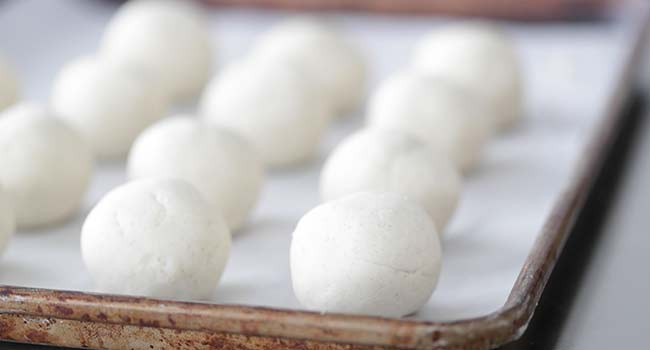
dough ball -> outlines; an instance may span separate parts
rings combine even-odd
[[[411,137],[398,131],[390,131],[371,129],[365,129],[348,137],[332,152],[325,164],[321,174],[320,185],[321,196],[324,201],[334,200],[356,192],[372,191],[401,193],[422,205],[431,216],[441,234],[458,205],[461,188],[461,179],[454,165],[445,156],[432,153],[427,146]]]
[[[156,178],[133,181],[112,190],[94,207],[86,219],[82,228],[81,245],[83,260],[99,290],[103,292],[180,299],[206,299],[212,296],[229,256],[231,237],[223,218],[211,211],[208,203],[193,186],[180,179]]]
[[[320,94],[338,114],[347,112],[359,106],[364,95],[366,75],[366,65],[360,51],[348,41],[344,35],[325,24],[309,18],[297,18],[284,21],[274,27],[262,36],[257,43],[253,51],[254,56],[262,59],[285,61],[303,70],[304,74],[314,80],[320,89]]]
[[[111,62],[132,62],[149,67],[154,71],[171,99],[178,100],[186,100],[196,97],[210,76],[212,67],[212,45],[208,26],[199,8],[192,1],[166,0],[138,0],[125,3],[110,22],[104,35],[101,53]]]
[[[21,228],[39,227],[56,223],[74,214],[79,208],[90,181],[93,165],[92,153],[84,138],[75,131],[42,107],[34,104],[23,103],[15,106],[0,114],[0,181],[13,203],[17,226]]]
[[[441,262],[441,249],[435,226],[428,214],[417,204],[398,194],[362,192],[323,204],[309,211],[299,222],[293,234],[290,253],[290,264],[294,293],[303,306],[313,311],[372,315],[388,317],[399,317],[416,312],[427,302],[437,283]]]
[[[15,103],[18,99],[19,91],[19,85],[18,80],[16,74],[13,69],[5,59],[0,55],[0,111]]]
[[[8,193],[5,192],[1,185],[0,187],[0,253],[3,253],[6,249],[10,240],[14,233],[15,227],[15,220],[14,213]]]
[[[208,86],[201,100],[201,113],[209,121],[235,131],[249,141],[256,149],[265,163],[271,166],[281,166],[300,162],[312,156],[317,150],[323,133],[330,118],[329,114],[331,110],[318,98],[316,88],[296,70],[288,64],[270,64],[255,60],[252,60],[230,66],[215,78]]]
[[[514,47],[507,36],[495,26],[484,24],[465,24],[452,26],[432,32],[421,40],[416,49],[413,62],[417,70],[433,75],[440,76],[450,80],[486,100],[493,113],[495,129],[510,127],[517,122],[522,113],[523,96],[520,67]]]
[[[135,71],[123,66],[111,64],[91,57],[83,57],[72,62],[64,67],[55,80],[51,98],[51,103],[55,113],[79,131],[90,143],[96,155],[103,158],[112,158],[124,156],[139,133],[148,126],[164,116],[168,106],[161,92],[140,76]]]
[[[264,173],[262,163],[252,147],[239,136],[225,129],[210,125],[185,117],[174,117],[162,121],[152,126],[139,136],[133,147],[128,160],[128,173],[131,178],[165,176],[183,179],[197,188],[211,204],[217,213],[221,213],[230,229],[235,230],[241,227],[256,203],[262,188]]]
[[[370,125],[379,128],[401,130],[414,136],[431,147],[435,151],[441,152],[446,155],[463,171],[471,169],[479,161],[483,147],[491,134],[490,122],[479,114],[483,109],[480,100],[444,80],[409,72],[402,72],[391,77],[382,84],[370,100],[368,121]]]

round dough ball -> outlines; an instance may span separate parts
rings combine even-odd
[[[10,108],[0,115],[0,181],[9,195],[13,204],[17,226],[21,228],[38,227],[56,223],[74,214],[79,208],[90,181],[93,167],[92,153],[84,138],[41,106],[23,103]]]
[[[502,129],[514,125],[519,119],[522,113],[523,95],[521,72],[514,46],[504,32],[493,26],[485,24],[466,24],[453,26],[432,32],[421,40],[416,49],[413,61],[415,68],[421,72],[446,78],[486,100],[493,113],[495,129]]]
[[[109,158],[124,156],[139,133],[147,127],[164,116],[168,106],[162,93],[133,69],[108,63],[91,57],[83,57],[72,62],[64,67],[55,80],[51,98],[52,107],[56,114],[62,118],[86,137],[98,157]]]
[[[480,159],[483,147],[491,134],[491,128],[487,118],[482,118],[479,111],[484,110],[480,100],[444,80],[409,72],[402,72],[391,77],[382,84],[370,100],[368,121],[370,125],[379,128],[400,130],[410,134],[427,144],[434,150],[447,155],[458,168],[464,171],[471,169]]]
[[[461,179],[454,165],[444,156],[432,153],[427,146],[411,137],[398,131],[391,131],[371,129],[365,129],[348,137],[332,152],[325,164],[321,174],[320,185],[321,198],[325,201],[334,200],[356,192],[372,191],[401,193],[422,205],[432,218],[441,234],[458,205],[461,188]]]
[[[235,131],[249,141],[256,149],[265,163],[271,166],[282,166],[300,162],[310,157],[317,151],[321,138],[330,119],[330,110],[318,97],[315,87],[297,71],[287,64],[270,64],[255,60],[229,66],[210,83],[201,100],[201,113],[207,120]]]
[[[9,195],[3,189],[0,185],[0,253],[3,253],[6,249],[10,240],[14,233],[15,229],[15,220],[13,208],[10,202]]]
[[[19,85],[17,77],[13,69],[5,59],[0,55],[0,111],[15,103],[18,99],[19,91]]]
[[[136,178],[162,176],[180,178],[195,186],[211,204],[217,213],[221,213],[230,229],[235,230],[241,227],[259,198],[264,178],[263,164],[252,147],[239,136],[225,129],[203,123],[187,117],[173,117],[155,124],[138,137],[131,151],[128,162],[129,177]]]
[[[362,192],[323,204],[311,210],[300,220],[293,234],[290,253],[290,263],[293,287],[296,297],[305,308],[316,311],[398,317],[414,313],[422,307],[430,297],[437,283],[441,262],[441,249],[435,226],[428,214],[417,204],[398,194]]]
[[[345,36],[327,25],[312,19],[304,18],[297,18],[282,22],[271,29],[259,39],[253,51],[254,56],[261,59],[285,61],[303,70],[304,74],[314,80],[320,89],[320,94],[337,113],[344,113],[354,109],[360,105],[364,94],[366,75],[366,64],[359,50],[346,40]]]
[[[153,70],[171,99],[176,100],[187,100],[197,96],[209,78],[212,67],[212,47],[208,25],[199,8],[192,1],[164,0],[139,0],[128,2],[121,7],[109,24],[104,35],[101,52],[111,62],[132,62],[143,65]]]
[[[208,203],[193,186],[180,179],[157,178],[134,181],[113,189],[94,207],[84,222],[81,237],[81,247],[83,260],[99,290],[103,292],[180,299],[206,299],[212,296],[228,259],[231,241],[230,234],[222,217],[211,211]]]

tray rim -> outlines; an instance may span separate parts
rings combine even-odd
[[[525,1],[511,0],[502,0],[498,3],[473,0],[433,1],[407,0],[398,1],[382,0],[311,0],[307,1],[301,0],[202,0],[209,5],[218,6],[243,7],[241,6],[273,9],[320,11],[360,11],[374,13],[379,13],[417,15],[429,15],[434,14],[448,16],[490,17],[499,19],[545,21],[550,20],[596,18],[603,15],[607,9],[611,9],[616,5],[616,1],[608,0],[547,0],[543,6],[537,6]]]
[[[506,302],[500,309],[484,316],[448,322],[390,319],[375,317],[320,313],[255,306],[227,305],[162,300],[142,297],[120,296],[0,285],[0,340],[19,341],[52,345],[86,347],[85,343],[73,340],[75,334],[56,334],[56,327],[49,331],[42,331],[42,324],[74,324],[78,327],[117,328],[116,338],[127,326],[174,330],[178,332],[197,332],[206,336],[222,335],[223,344],[238,345],[225,335],[240,335],[260,338],[254,348],[270,349],[283,348],[277,339],[290,339],[310,348],[331,349],[349,346],[360,349],[383,348],[428,349],[486,349],[495,347],[518,338],[527,326],[578,213],[593,182],[593,174],[602,167],[603,155],[615,138],[620,120],[620,112],[636,79],[636,73],[646,44],[650,22],[650,6],[643,6],[638,11],[640,20],[636,29],[634,42],[627,53],[624,68],[596,131],[592,136],[585,151],[586,156],[576,168],[569,184],[559,197],[534,243]],[[34,338],[28,335],[40,328],[40,337]]]

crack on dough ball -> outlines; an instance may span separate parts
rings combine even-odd
[[[234,131],[248,141],[260,155],[265,164],[278,167],[298,163],[312,157],[316,152],[329,120],[331,111],[319,100],[316,88],[295,69],[289,65],[283,63],[248,60],[228,67],[209,84],[201,100],[200,109],[204,119],[214,124]]]
[[[213,212],[205,199],[193,186],[183,180],[167,178],[153,178],[133,181],[114,189],[104,196],[87,217],[82,228],[81,241],[82,257],[98,289],[103,292],[179,299],[202,300],[211,298],[228,260],[231,242],[230,233],[223,218]]]
[[[108,25],[104,35],[100,54],[111,62],[143,65],[153,71],[169,98],[175,101],[184,101],[197,97],[211,74],[213,59],[211,37],[208,25],[199,7],[191,1],[165,0],[138,0],[128,2],[121,7]]]
[[[497,26],[486,23],[477,22],[455,25],[433,31],[421,39],[416,48],[413,58],[413,65],[415,69],[423,73],[448,79],[486,101],[487,105],[491,110],[492,122],[495,129],[503,129],[513,126],[521,118],[523,106],[523,86],[521,69],[515,48],[509,37]]]
[[[55,80],[51,98],[52,108],[56,114],[78,130],[90,143],[96,155],[103,158],[113,158],[125,155],[138,134],[151,124],[165,116],[168,106],[161,92],[152,86],[151,82],[142,77],[147,74],[132,67],[114,65],[93,57],[83,57],[66,65]]]
[[[41,227],[57,223],[73,215],[80,206],[90,181],[93,167],[92,153],[85,139],[74,130],[41,106],[29,103],[22,103],[7,110],[0,115],[0,181],[9,195],[13,204],[17,226],[21,228]]]
[[[444,156],[433,152],[424,144],[402,132],[393,130],[365,129],[344,139],[330,155],[322,170],[320,182],[321,197],[323,201],[333,200],[357,192],[376,191],[383,192],[387,191],[400,193],[420,203],[427,211],[435,222],[439,232],[443,233],[458,204],[461,190],[461,179],[453,164]]]
[[[441,248],[435,225],[427,213],[416,203],[399,194],[391,193],[362,192],[325,203],[311,210],[301,218],[293,234],[290,253],[290,264],[294,293],[301,304],[309,310],[390,317],[399,317],[413,313],[420,309],[430,297],[437,283],[441,262]]]
[[[187,116],[177,116],[159,122],[144,131],[135,142],[128,159],[128,174],[131,179],[162,176],[180,178],[194,185],[212,205],[214,211],[223,216],[232,232],[242,227],[258,200],[264,180],[264,170],[262,162],[252,146],[239,136],[226,129],[211,125]]]
[[[338,32],[335,26],[312,18],[304,17],[299,17],[280,22],[259,38],[252,52],[253,56],[258,59],[276,61],[285,61],[302,69],[305,75],[312,79],[319,88],[320,94],[337,114],[348,112],[358,107],[362,100],[365,91],[366,77],[366,63],[359,49],[349,42],[343,33]]]
[[[484,147],[492,133],[489,118],[481,114],[487,112],[481,99],[445,80],[419,74],[412,71],[405,71],[396,74],[384,81],[370,99],[367,123],[372,127],[400,131],[411,135],[430,146],[433,152],[439,152],[445,155],[462,171],[469,171],[479,162]]]

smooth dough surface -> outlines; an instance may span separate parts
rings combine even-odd
[[[369,103],[368,123],[373,127],[400,130],[414,136],[431,147],[434,152],[441,152],[449,157],[460,170],[466,171],[472,168],[479,162],[484,145],[489,139],[492,130],[488,118],[482,116],[481,112],[485,112],[481,100],[443,79],[435,78],[408,71],[404,71],[396,74],[384,81],[373,95]]]
[[[339,115],[354,109],[360,105],[365,91],[366,77],[366,64],[359,50],[341,33],[331,26],[312,18],[298,17],[281,22],[262,35],[253,49],[252,55],[258,59],[286,61],[302,69],[305,75],[314,80],[320,89],[320,94]]]
[[[314,155],[330,118],[331,111],[318,97],[316,88],[296,70],[288,64],[278,64],[253,60],[248,60],[243,62],[233,64],[217,75],[207,88],[201,100],[201,114],[206,120],[234,131],[244,137],[257,151],[266,164],[272,166],[282,166],[301,162]]]
[[[427,74],[443,77],[450,80],[486,100],[489,106],[493,111],[494,125],[495,129],[503,129],[513,125],[521,118],[523,101],[523,90],[520,65],[513,45],[508,37],[498,27],[484,23],[469,23],[455,25],[433,31],[422,39],[417,46],[412,63],[416,69]]]
[[[16,74],[14,70],[6,60],[0,55],[0,111],[5,109],[17,101],[19,96],[19,85],[18,80]]]
[[[50,111],[36,104],[21,103],[0,114],[0,181],[13,203],[18,228],[27,228],[44,226],[56,223],[74,214],[80,206],[92,175],[93,162],[92,153],[84,138],[58,118],[53,117]]]
[[[240,228],[258,200],[264,177],[263,164],[252,147],[239,136],[226,129],[204,123],[193,118],[177,116],[159,122],[143,132],[136,141],[129,156],[128,165],[129,177],[133,179],[145,177],[165,176],[183,179],[195,186],[213,206],[215,211],[223,215],[231,231]]]
[[[0,183],[0,254],[2,254],[6,249],[12,236],[13,236],[15,229],[15,220],[13,207],[10,199],[8,193],[6,193]]]
[[[213,61],[212,45],[208,25],[199,8],[191,1],[169,0],[138,0],[127,2],[120,8],[109,24],[104,34],[101,50],[101,55],[112,62],[133,63],[145,66],[154,72],[172,100],[183,101],[196,97],[207,81],[211,73]]]
[[[290,261],[294,293],[303,306],[313,311],[398,317],[414,313],[422,307],[430,297],[437,283],[441,264],[441,249],[435,226],[428,214],[416,203],[394,193],[359,193],[325,203],[309,211],[299,222],[293,234]]]
[[[334,200],[356,192],[372,191],[401,193],[422,205],[431,216],[438,230],[442,234],[449,220],[452,216],[458,204],[461,190],[461,181],[460,176],[454,165],[443,155],[435,154],[424,144],[412,137],[399,131],[372,129],[365,129],[350,136],[341,142],[328,158],[321,173],[320,190],[323,201]]]
[[[230,248],[230,234],[223,219],[211,211],[208,203],[193,186],[182,180],[162,178],[133,181],[112,190],[93,208],[83,225],[81,237],[81,246],[83,259],[99,291],[103,292],[156,297],[201,300],[212,296],[228,259]]]
[[[137,135],[154,122],[165,116],[168,105],[158,89],[152,87],[125,66],[119,66],[91,57],[83,57],[66,65],[55,80],[50,103],[55,113],[80,132],[90,143],[96,156],[103,158],[114,158],[126,155]]]

